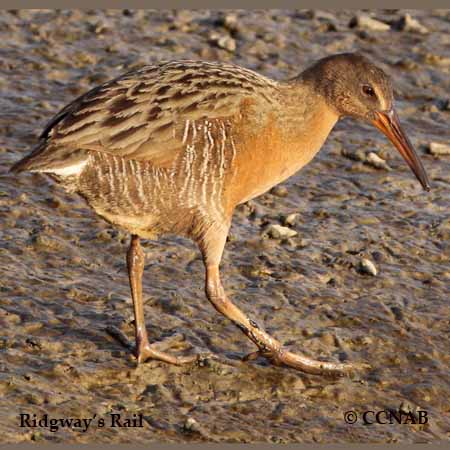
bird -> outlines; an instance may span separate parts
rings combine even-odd
[[[431,189],[425,169],[401,125],[395,109],[392,82],[386,73],[359,52],[330,55],[316,61],[295,77],[283,80],[274,80],[249,69],[227,62],[185,60],[163,61],[133,69],[88,91],[67,105],[48,122],[31,153],[12,166],[11,172],[31,171],[49,175],[69,192],[79,194],[96,213],[108,222],[131,235],[126,261],[134,313],[135,337],[134,354],[138,364],[153,359],[179,365],[197,361],[200,355],[178,356],[159,350],[157,344],[149,342],[144,316],[142,281],[145,257],[140,241],[166,235],[187,236],[198,245],[205,268],[205,293],[212,306],[242,331],[256,346],[256,350],[242,359],[249,360],[264,357],[270,363],[313,374],[345,374],[365,364],[323,361],[289,350],[252,318],[236,306],[227,295],[221,281],[219,268],[234,210],[237,206],[262,194],[294,174],[314,158],[338,120],[346,116],[374,125],[394,144],[426,191]]]

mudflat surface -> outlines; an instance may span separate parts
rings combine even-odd
[[[370,15],[391,27],[383,31],[348,26],[356,12],[273,11],[222,12],[46,11],[1,12],[0,113],[0,441],[5,442],[40,441],[65,442],[326,442],[426,442],[449,439],[449,319],[450,155],[433,156],[426,149],[430,142],[449,143],[450,41],[450,11],[408,12],[427,30],[402,29],[402,19],[408,11],[378,11]],[[176,367],[153,361],[136,368],[135,358],[105,331],[113,325],[133,338],[133,315],[124,261],[129,237],[97,218],[78,197],[69,195],[45,176],[26,174],[15,177],[7,172],[11,164],[27,152],[47,120],[74,97],[136,64],[180,58],[232,61],[275,78],[291,77],[315,60],[331,53],[360,50],[393,75],[399,115],[429,174],[433,190],[426,194],[391,144],[375,129],[346,119],[338,124],[314,162],[276,189],[237,209],[223,261],[222,276],[231,299],[290,348],[322,359],[371,363],[372,369],[358,376],[340,379],[305,375],[286,368],[269,366],[264,359],[245,363],[239,359],[254,348],[236,327],[216,313],[203,295],[203,262],[191,241],[174,237],[144,242],[146,261],[144,285],[147,329],[153,341],[178,333],[177,353],[214,352],[220,359],[200,366]],[[385,410],[427,412],[428,424],[345,424],[345,411]],[[19,427],[20,413],[36,419],[95,418],[85,433],[78,428]],[[298,213],[290,227],[299,234],[288,239],[269,238],[265,230],[269,224],[282,224],[290,213]],[[121,419],[143,416],[143,428],[110,427],[111,413],[121,414]],[[370,151],[379,154],[392,170],[374,168],[366,159]],[[360,273],[361,258],[369,258],[379,270],[376,276]]]

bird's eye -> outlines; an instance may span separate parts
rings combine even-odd
[[[363,93],[367,96],[370,97],[376,97],[374,89],[369,85],[363,85],[362,88]]]

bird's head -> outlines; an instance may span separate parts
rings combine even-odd
[[[326,100],[329,106],[335,110],[340,117],[348,116],[371,123],[386,135],[399,151],[420,182],[423,188],[428,191],[430,190],[430,183],[420,160],[406,134],[400,124],[394,105],[393,91],[391,81],[386,73],[363,56],[357,53],[346,53],[332,56],[322,59],[303,73],[301,77],[312,82],[316,89]]]

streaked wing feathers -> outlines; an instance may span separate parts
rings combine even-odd
[[[53,148],[63,147],[75,149],[94,150],[128,158],[151,161],[157,164],[164,165],[172,161],[183,147],[182,132],[187,120],[210,119],[231,117],[239,114],[241,101],[247,97],[254,97],[261,101],[273,102],[273,91],[277,89],[277,83],[254,72],[231,64],[188,61],[175,61],[157,65],[141,67],[93,89],[65,107],[47,125],[42,135]]]

